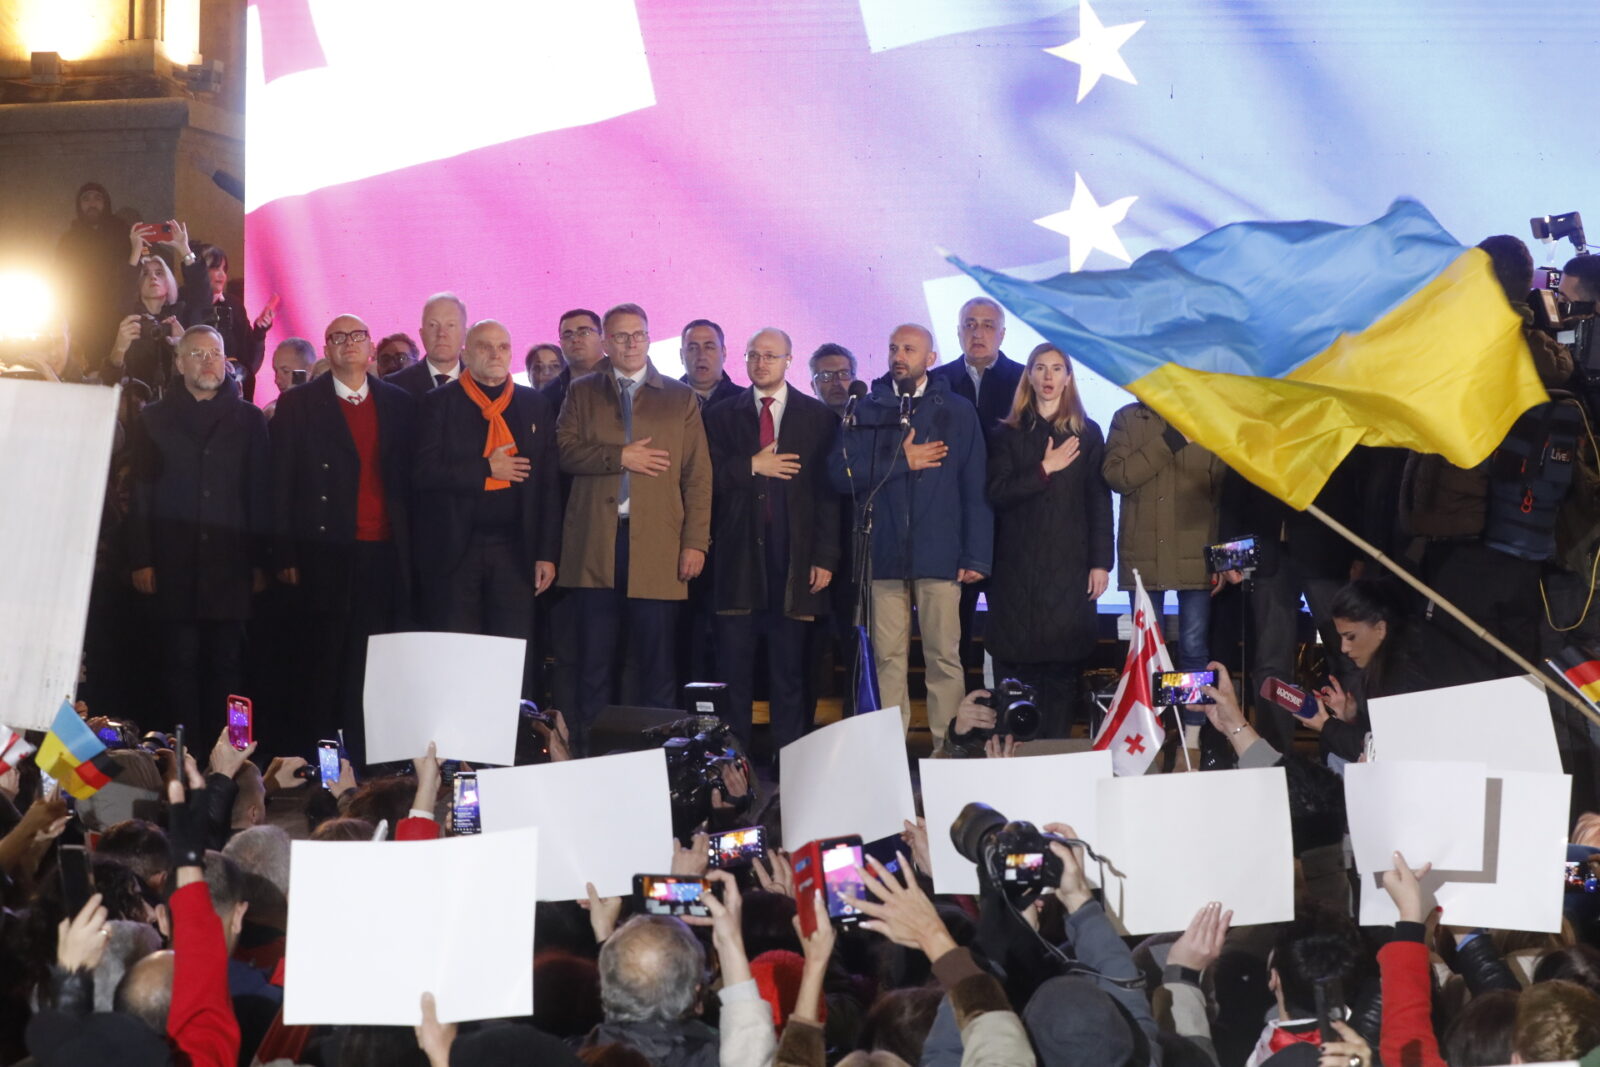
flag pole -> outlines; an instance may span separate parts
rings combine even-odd
[[[1312,503],[1305,510],[1384,566],[1392,573],[1444,610],[1476,636],[1504,655],[1534,678],[1547,692],[1560,697],[1600,727],[1600,714],[1566,689],[1553,684],[1543,671],[1510,647],[1376,547]]]

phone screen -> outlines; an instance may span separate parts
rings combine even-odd
[[[249,746],[253,738],[253,705],[249,698],[230,695],[228,699],[227,718],[228,739],[231,746],[241,752]]]
[[[1210,546],[1206,549],[1210,570],[1214,573],[1229,571],[1253,571],[1259,564],[1259,555],[1256,539],[1252,537],[1245,537],[1232,541]]]
[[[453,780],[452,833],[458,835],[481,833],[478,784],[476,772],[457,773]]]
[[[864,863],[861,846],[848,844],[835,846],[822,853],[821,857],[828,914],[830,918],[843,923],[858,922],[864,917],[852,902],[866,894],[857,869]]]
[[[120,732],[114,727],[107,726],[103,726],[97,729],[96,733],[99,739],[108,747],[115,747],[120,746],[121,740]]]
[[[1593,893],[1600,891],[1600,877],[1591,865],[1583,862],[1569,861],[1565,864],[1565,886],[1569,890]]]
[[[1200,686],[1215,686],[1215,672],[1207,670],[1186,672],[1156,672],[1153,684],[1155,706],[1160,707],[1187,704],[1210,704],[1215,702],[1202,692]]]
[[[323,740],[318,744],[319,772],[323,788],[331,790],[340,775],[339,747],[337,741]]]
[[[648,914],[661,915],[706,917],[711,914],[703,899],[707,884],[701,879],[692,877],[636,875],[636,890],[641,900],[644,911]]]
[[[61,845],[58,850],[58,864],[62,887],[63,899],[68,916],[77,916],[93,892],[92,877],[87,849],[82,845]]]
[[[728,868],[748,865],[755,858],[764,855],[764,829],[760,826],[753,826],[712,835],[709,844],[709,865],[713,868]]]

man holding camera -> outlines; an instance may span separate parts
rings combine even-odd
[[[756,332],[747,345],[746,362],[752,385],[721,404],[707,407],[703,415],[715,480],[713,493],[714,537],[719,549],[711,561],[719,675],[729,685],[731,722],[748,752],[751,738],[751,700],[756,640],[763,636],[767,647],[772,738],[775,751],[806,732],[804,689],[808,622],[830,610],[827,590],[838,567],[838,497],[826,480],[825,463],[839,423],[824,404],[789,387],[784,376],[792,361],[790,337],[781,330],[770,328]]]
[[[920,627],[928,690],[928,720],[937,748],[966,690],[959,652],[961,586],[982,580],[991,570],[995,520],[985,496],[986,452],[977,410],[928,373],[938,359],[930,330],[907,323],[894,330],[889,343],[890,373],[858,408],[856,425],[843,427],[830,457],[830,474],[838,491],[852,493],[858,503],[876,499],[871,546],[871,633],[883,705],[898,705],[908,729],[911,713],[907,676],[913,602]]]

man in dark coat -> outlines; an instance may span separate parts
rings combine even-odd
[[[979,581],[991,572],[995,518],[985,498],[986,451],[976,409],[927,372],[937,360],[930,330],[908,323],[896,328],[889,341],[890,377],[876,382],[868,398],[857,407],[857,425],[844,428],[830,454],[830,475],[836,488],[862,502],[876,491],[870,558],[871,576],[872,640],[883,705],[899,705],[908,727],[911,709],[905,680],[914,599],[926,668],[929,724],[937,745],[965,695],[964,678],[959,657],[959,606],[961,585]]]
[[[252,594],[265,586],[264,564],[270,493],[269,439],[265,417],[242,399],[227,373],[223,337],[212,327],[196,326],[183,333],[174,362],[182,384],[143,410],[135,437],[133,509],[129,521],[129,561],[136,590],[152,598],[155,616],[165,625],[162,643],[168,722],[186,722],[203,739],[222,727],[226,695],[239,690],[245,621],[250,618]]]
[[[464,302],[454,293],[442,292],[432,296],[425,302],[419,332],[425,357],[384,379],[403,389],[417,399],[432,391],[457,380],[462,372],[462,347],[468,320]]]
[[[375,345],[365,322],[347,314],[328,324],[324,352],[332,371],[282,396],[271,424],[274,496],[274,564],[280,581],[296,589],[298,628],[306,637],[306,688],[284,728],[277,751],[309,751],[315,741],[342,726],[353,762],[364,762],[363,697],[367,637],[395,630],[397,622],[409,619],[409,504],[414,402],[405,391],[371,374]]]
[[[720,325],[710,319],[698,318],[685,325],[680,334],[680,358],[686,373],[679,379],[692,389],[703,411],[741,394],[742,390],[732,381],[724,370],[726,355],[724,332]],[[714,672],[714,665],[723,660],[716,652],[709,559],[707,571],[689,582],[687,606],[684,610],[689,639],[680,643],[680,674],[690,680],[708,679]]]
[[[730,715],[736,732],[749,750],[755,644],[764,637],[767,653],[773,750],[801,737],[808,727],[804,695],[808,622],[829,611],[828,587],[839,564],[839,496],[827,479],[826,463],[839,423],[825,405],[789,387],[784,377],[792,361],[791,340],[782,330],[767,328],[754,335],[747,346],[747,369],[753,386],[703,414],[714,475],[712,580],[719,676],[729,685]]]
[[[129,256],[129,224],[113,213],[111,198],[105,187],[95,182],[85,182],[75,196],[75,216],[68,230],[61,237],[56,248],[56,264],[71,305],[71,343],[81,356],[81,365],[97,369],[112,345],[118,318],[116,312],[127,300],[126,267]]]
[[[509,331],[495,320],[483,320],[468,330],[462,379],[426,395],[422,404],[414,477],[418,492],[413,557],[421,591],[424,617],[434,629],[532,640],[534,599],[555,581],[561,529],[555,416],[539,392],[510,380],[513,353]],[[540,662],[530,647],[530,665]]]

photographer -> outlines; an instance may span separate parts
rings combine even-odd
[[[196,324],[195,313],[204,308],[209,287],[204,263],[189,249],[186,225],[172,220],[165,224],[172,239],[159,241],[181,265],[183,276],[181,288],[166,259],[159,255],[147,240],[145,224],[135,224],[128,235],[131,245],[129,280],[134,291],[129,313],[121,321],[101,372],[101,380],[110,386],[130,377],[146,384],[156,398],[162,395],[174,381],[174,348],[187,327]]]
[[[1010,736],[997,736],[995,732],[999,717],[996,708],[992,706],[993,697],[989,689],[972,690],[964,696],[945,734],[943,755],[953,758],[1011,757],[1015,755],[1016,739]]]

